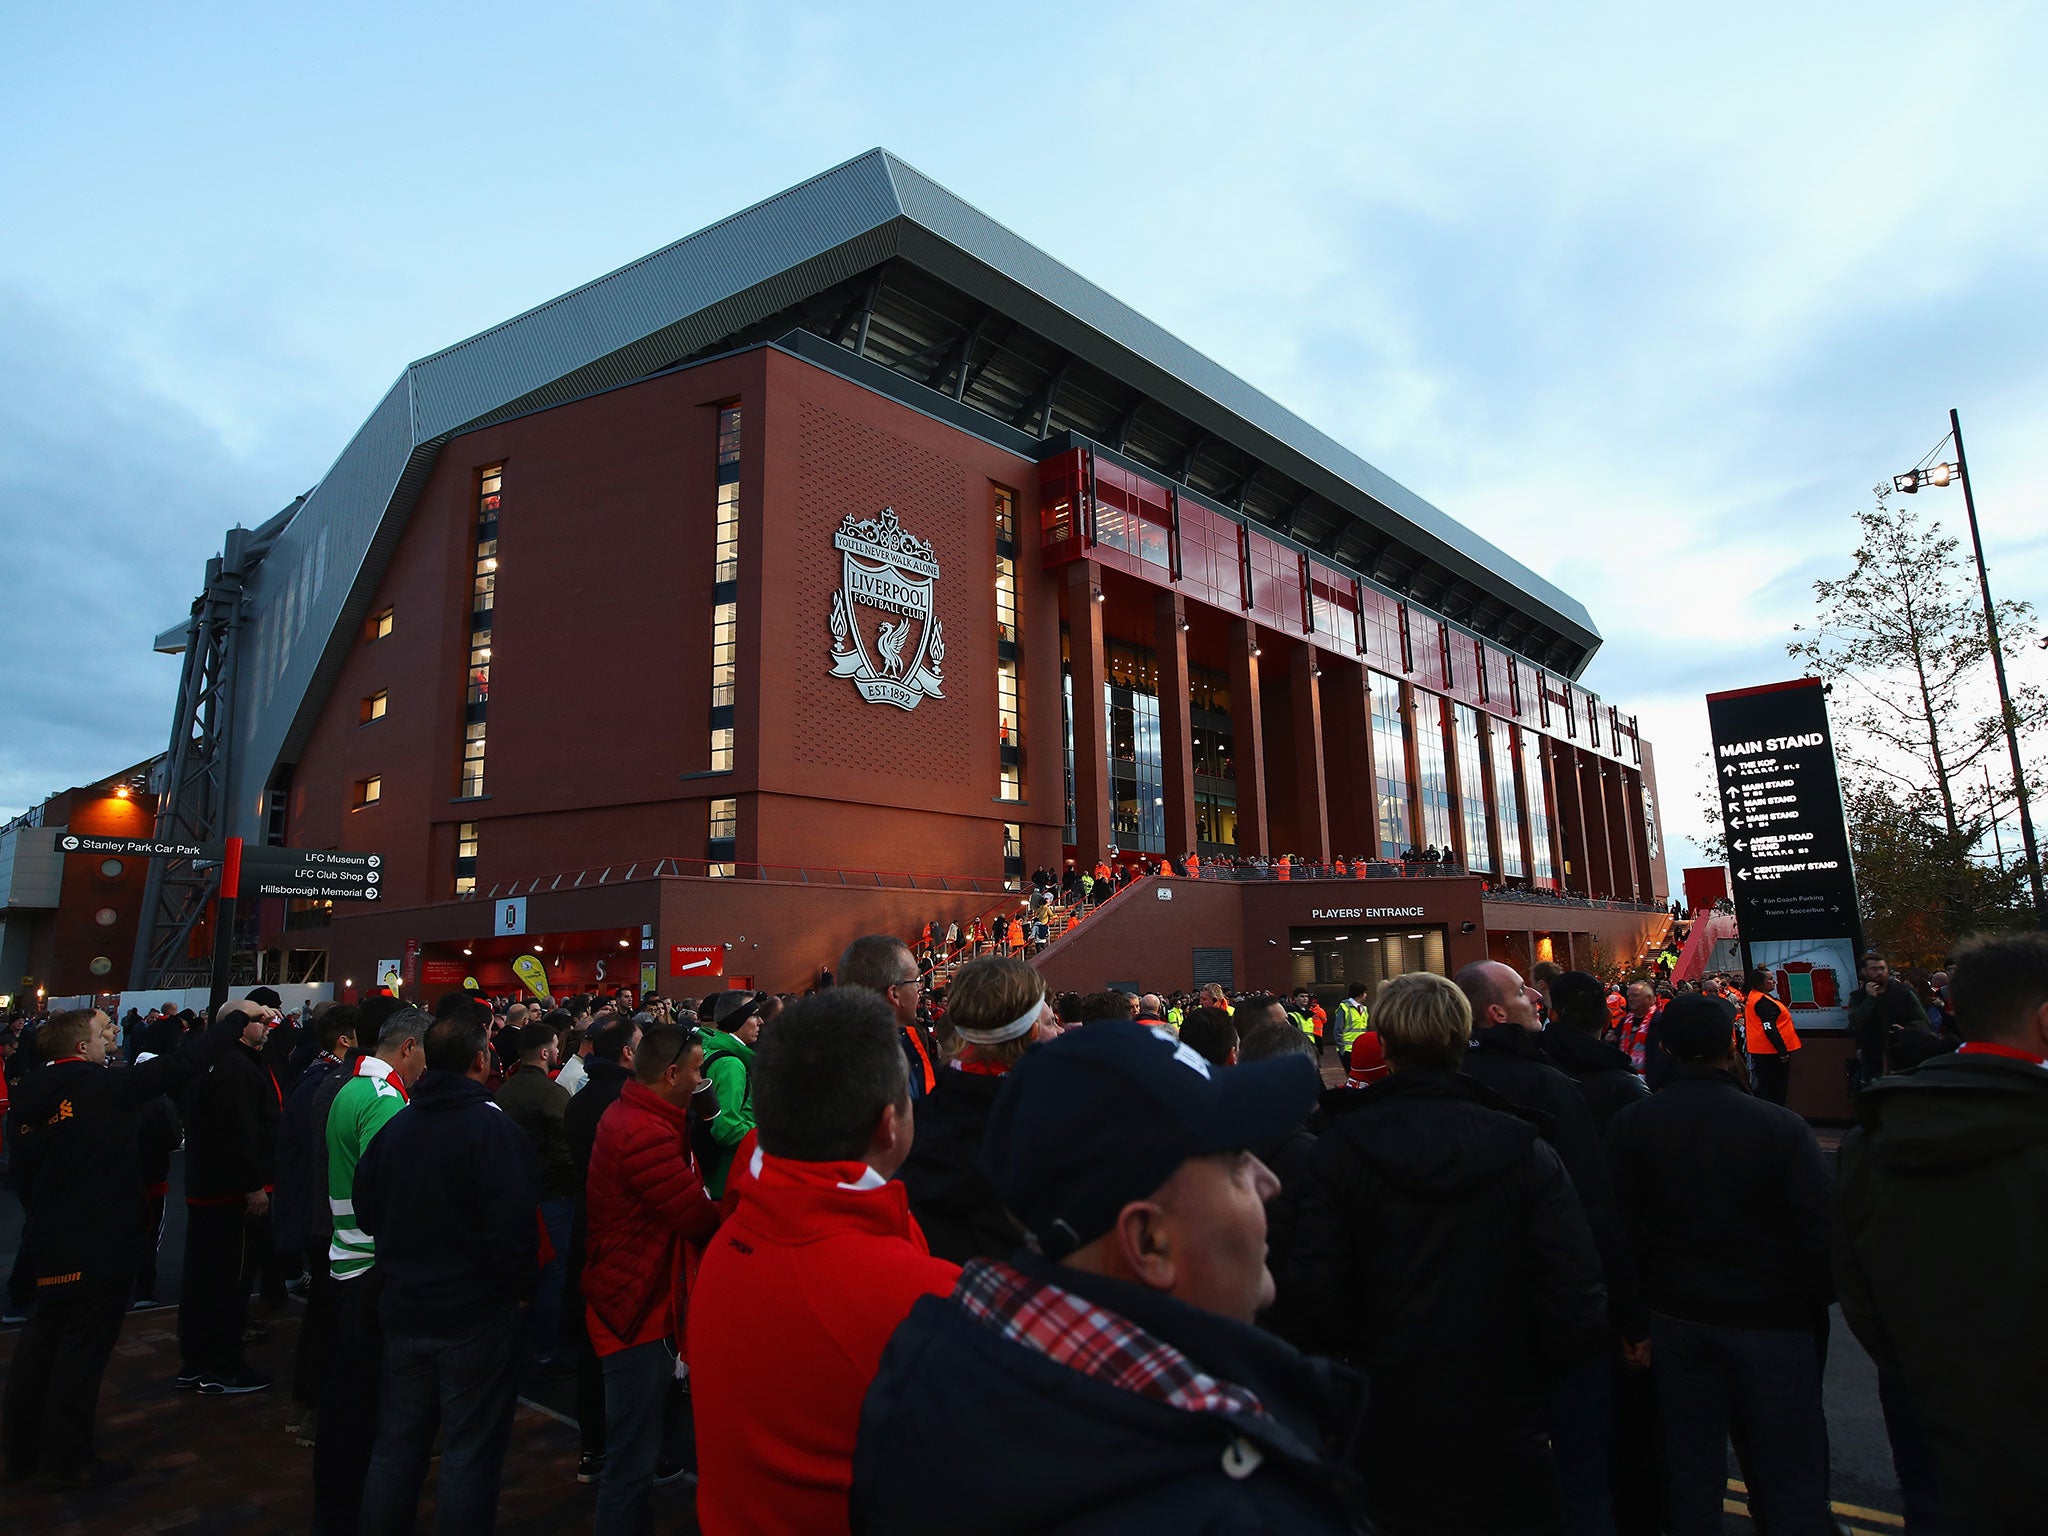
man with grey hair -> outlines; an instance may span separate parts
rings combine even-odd
[[[1164,1005],[1160,995],[1153,993],[1146,993],[1138,998],[1136,1016],[1139,1022],[1149,1024],[1160,1024],[1166,1021]]]
[[[937,1084],[931,1050],[924,1039],[918,1017],[923,980],[916,958],[905,941],[890,935],[867,935],[852,941],[841,955],[838,968],[838,983],[879,993],[895,1013],[909,1071],[912,1099],[920,1098]]]

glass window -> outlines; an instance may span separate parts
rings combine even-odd
[[[1444,701],[1438,696],[1416,688],[1413,692],[1412,718],[1415,744],[1420,807],[1422,820],[1419,834],[1425,847],[1451,848],[1453,811],[1447,767],[1442,709]]]
[[[735,731],[728,726],[711,730],[710,771],[729,772],[733,770],[735,759]]]
[[[487,703],[489,697],[492,659],[491,631],[487,629],[472,634],[469,656],[467,702],[471,704]]]
[[[360,723],[367,723],[383,718],[387,712],[388,702],[388,690],[380,690],[362,700],[360,708]]]
[[[1509,725],[1497,720],[1489,720],[1487,724],[1496,798],[1496,812],[1500,841],[1498,873],[1505,877],[1522,878],[1526,873],[1521,846],[1522,818],[1518,776]]]
[[[737,481],[718,485],[715,514],[714,580],[720,582],[737,580],[738,572],[739,521],[738,516],[739,488]]]
[[[458,823],[453,889],[457,897],[474,894],[476,888],[476,864],[479,846],[478,823],[473,821]]]
[[[474,821],[458,823],[457,858],[473,859],[477,857],[479,844],[478,823]]]
[[[484,765],[486,742],[486,724],[481,721],[467,723],[465,730],[459,795],[466,798],[479,796],[484,793]]]
[[[371,626],[371,640],[384,638],[391,634],[394,626],[394,609],[387,607],[374,616]]]
[[[1410,846],[1406,749],[1398,680],[1369,668],[1368,673],[1371,713],[1371,727],[1380,858],[1395,860]]]
[[[734,839],[737,835],[737,797],[723,797],[714,799],[710,802],[709,817],[709,836],[713,841]]]
[[[1551,847],[1551,812],[1548,786],[1543,769],[1541,739],[1536,733],[1524,729],[1521,734],[1524,802],[1528,813],[1531,848],[1531,879],[1554,885],[1556,876]]]
[[[714,605],[713,615],[712,666],[712,708],[733,705],[735,696],[736,666],[736,603],[725,602]]]
[[[1465,704],[1454,704],[1452,708],[1457,742],[1461,823],[1464,834],[1466,867],[1490,873],[1497,870],[1487,826],[1481,724],[1478,711]]]
[[[356,782],[353,803],[356,808],[363,808],[377,803],[381,798],[381,776],[371,776]]]
[[[1199,848],[1235,849],[1237,840],[1236,804],[1234,796],[1197,791],[1195,796],[1196,830]]]

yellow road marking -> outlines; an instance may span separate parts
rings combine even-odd
[[[1843,1502],[1833,1502],[1830,1508],[1835,1514],[1872,1522],[1901,1531],[1905,1525],[1904,1516]],[[1750,1511],[1743,1498],[1723,1498],[1723,1512],[1750,1518]],[[1846,1527],[1851,1536],[1889,1536],[1889,1532],[1875,1531],[1853,1525]],[[1746,1497],[1748,1493],[1747,1485],[1740,1480],[1728,1479],[1726,1486],[1732,1492]]]

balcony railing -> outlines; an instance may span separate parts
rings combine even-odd
[[[771,864],[686,858],[663,857],[591,867],[582,870],[503,881],[459,899],[494,900],[660,878],[717,878],[865,889],[887,889],[998,895],[1011,888],[1002,876],[846,869],[828,866]]]

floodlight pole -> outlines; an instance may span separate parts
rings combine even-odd
[[[1989,586],[1958,412],[1952,408],[1949,414],[1980,587],[2003,724],[2012,765],[2019,822],[2038,929],[2048,931],[2048,892],[2044,892],[2043,878],[2030,811],[2030,802],[2018,738],[2016,717],[2008,689],[1994,605]]]

